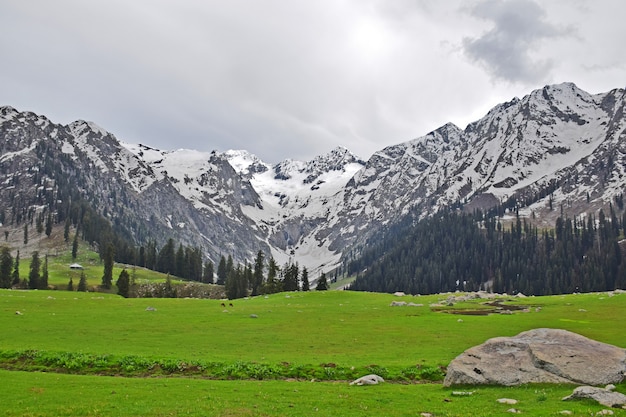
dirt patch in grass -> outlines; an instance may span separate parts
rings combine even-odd
[[[516,311],[522,311],[526,312],[530,311],[530,306],[526,306],[506,304],[499,300],[482,303],[480,304],[485,307],[476,308],[460,307],[438,307],[432,308],[432,311],[440,312],[450,314],[480,316],[486,316],[492,314],[511,314]]]

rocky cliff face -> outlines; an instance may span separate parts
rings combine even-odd
[[[36,194],[61,182],[69,183],[113,221],[126,223],[140,244],[151,236],[161,242],[169,237],[201,248],[215,262],[221,254],[232,254],[237,261],[251,260],[259,249],[271,252],[280,263],[292,258],[312,270],[328,270],[341,262],[341,256],[380,228],[411,214],[420,217],[451,205],[468,209],[491,207],[504,202],[517,207],[521,214],[550,222],[563,210],[572,216],[606,206],[626,189],[626,139],[623,88],[592,96],[569,83],[546,87],[494,107],[486,116],[462,129],[449,123],[422,137],[383,149],[364,162],[344,148],[337,148],[308,162],[288,160],[272,166],[245,151],[203,153],[189,150],[161,151],[142,145],[124,144],[91,122],[77,121],[68,126],[56,125],[44,117],[6,107],[0,108],[0,208],[6,225],[15,220],[15,204],[26,212],[41,203]]]

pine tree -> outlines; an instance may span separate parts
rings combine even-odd
[[[319,291],[328,290],[328,284],[326,275],[323,271],[319,279],[318,280],[316,287],[316,291]]]
[[[28,243],[28,225],[26,222],[24,225],[24,245],[27,245]]]
[[[229,255],[226,262],[226,270],[227,274],[234,270],[234,264],[233,259],[231,255]]]
[[[73,279],[70,275],[70,277],[67,287],[67,291],[74,291],[73,283]]]
[[[158,255],[158,261],[157,270],[164,273],[176,273],[176,257],[175,246],[174,242],[172,238],[169,238],[165,246],[161,250]]]
[[[29,280],[28,284],[30,289],[39,289],[40,271],[40,263],[39,255],[38,251],[34,251],[32,257],[30,267]]]
[[[118,294],[125,298],[129,297],[130,282],[130,278],[128,272],[124,268],[120,273],[120,274],[117,281],[116,280],[116,285],[118,289]]]
[[[19,269],[20,257],[20,253],[18,249],[16,256],[14,264],[15,266],[13,270],[12,277],[12,286],[18,286],[20,282]]]
[[[114,262],[115,249],[112,243],[107,243],[104,250],[103,259],[104,267],[102,279],[102,286],[106,289],[110,289],[112,285],[112,278]]]
[[[49,210],[48,215],[46,221],[45,228],[45,232],[47,237],[50,237],[52,232],[52,214]]]
[[[247,296],[247,286],[246,271],[239,264],[236,269],[231,269],[228,274],[225,284],[225,288],[226,294],[229,299],[233,299],[242,298]]]
[[[245,290],[245,294],[242,296],[244,296],[248,295],[248,291],[253,280],[253,273],[252,268],[250,264],[246,262],[246,264],[244,270],[244,274],[243,281],[241,285]]]
[[[306,267],[303,267],[302,270],[301,274],[302,286],[302,291],[309,291],[310,289],[310,285],[308,275],[308,271]]]
[[[266,283],[263,287],[263,293],[269,294],[279,292],[283,290],[282,286],[282,282],[277,279],[280,269],[274,258],[270,257],[268,264],[268,271]]]
[[[67,217],[65,221],[64,230],[64,240],[65,242],[69,242],[70,229],[71,221],[69,217]]]
[[[76,231],[76,232],[73,239],[72,248],[72,259],[75,260],[77,256],[78,252],[78,231]]]
[[[196,247],[197,248],[188,248],[187,253],[186,259],[187,269],[187,278],[192,280],[201,282],[203,278],[203,266],[202,253],[201,249]]]
[[[203,269],[202,282],[208,284],[213,284],[214,276],[214,266],[212,262],[208,260],[205,264]]]
[[[39,235],[44,232],[43,219],[43,213],[41,214],[36,216],[36,230]]]
[[[260,289],[263,284],[264,257],[264,253],[260,250],[259,250],[255,259],[254,266],[254,271],[251,285],[252,291],[251,295],[254,296],[258,295]]]
[[[87,284],[87,280],[84,271],[82,271],[80,277],[79,283],[77,289],[77,291],[83,292],[87,292],[88,291]]]
[[[185,272],[185,251],[182,244],[179,244],[178,250],[176,251],[175,260],[175,270],[171,272],[177,276],[181,278],[188,278]]]
[[[156,243],[153,241],[148,241],[145,252],[145,267],[149,269],[156,270],[157,268],[157,256]]]
[[[226,258],[222,255],[219,262],[217,272],[217,284],[220,285],[225,285],[225,284],[227,277]]]
[[[143,246],[141,246],[139,250],[139,253],[138,266],[145,267],[146,265],[146,260],[145,247]]]
[[[283,269],[284,273],[283,282],[283,291],[298,291],[298,282],[299,268],[297,264],[286,264]]]
[[[229,299],[234,299],[238,298],[237,281],[240,278],[236,275],[240,274],[239,268],[236,270],[231,270],[227,276],[224,284],[226,296]]]
[[[48,277],[49,279],[48,270],[48,256],[47,253],[44,259],[44,262],[42,270],[42,275],[39,284],[39,289],[47,289],[48,287]]]
[[[4,246],[0,250],[0,288],[11,288],[13,265],[13,258],[8,247]]]

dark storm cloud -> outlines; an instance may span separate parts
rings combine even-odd
[[[477,38],[464,38],[463,43],[464,52],[469,58],[485,67],[494,79],[531,84],[540,83],[547,79],[554,66],[553,59],[535,55],[536,50],[544,41],[572,33],[572,29],[564,29],[550,23],[546,19],[546,13],[539,4],[531,0],[484,0],[469,10],[474,17],[492,22],[494,26]]]

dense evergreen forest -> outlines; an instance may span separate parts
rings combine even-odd
[[[618,216],[614,206],[610,205],[608,216],[601,210],[597,214],[576,218],[558,217],[553,229],[540,229],[516,215],[506,227],[498,217],[479,212],[471,214],[449,211],[419,221],[414,224],[401,224],[377,237],[378,242],[371,242],[359,258],[349,263],[348,272],[358,276],[349,289],[382,292],[402,291],[413,294],[428,294],[460,290],[486,290],[501,293],[540,295],[609,290],[626,287],[626,258],[619,244],[626,231],[626,214],[623,210],[622,195],[615,199],[622,216]]]

